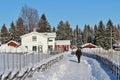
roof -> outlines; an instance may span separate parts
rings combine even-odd
[[[97,46],[91,43],[87,43],[81,46],[83,48],[96,48]]]
[[[32,35],[30,34],[34,34],[48,38],[52,37],[55,38],[56,37],[56,33],[43,33],[35,32],[31,32],[27,34],[21,36],[21,38],[28,36]]]
[[[10,46],[17,47],[21,45],[17,42],[12,40],[8,42],[7,45]]]
[[[55,45],[70,45],[70,40],[57,40],[56,42],[55,40]]]
[[[24,37],[31,36],[31,34],[33,34],[45,37],[45,38],[49,38],[48,37],[47,35],[40,34],[42,33],[34,32],[30,32],[30,33],[20,36],[22,39]]]
[[[55,38],[56,37],[56,33],[39,33],[45,35],[46,35],[50,38],[51,37]]]

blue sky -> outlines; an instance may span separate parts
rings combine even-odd
[[[13,20],[15,23],[17,19],[20,15],[21,9],[22,6],[26,5],[32,8],[34,8],[38,10],[39,16],[44,13],[46,14],[47,19],[51,25],[56,27],[59,22],[59,21],[63,20],[64,21],[69,21],[70,25],[74,28],[78,23],[79,27],[84,28],[82,27],[86,24],[90,24],[88,25],[94,26],[94,24],[98,24],[101,19],[106,25],[106,21],[107,23],[108,19],[110,19],[112,20],[114,24],[120,24],[120,0],[0,0],[0,29],[4,23],[8,27],[10,27],[10,24]]]

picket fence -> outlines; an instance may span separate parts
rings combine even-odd
[[[57,62],[58,62],[63,59],[63,54],[61,53],[62,54],[58,54],[51,56],[50,56],[39,63],[34,64],[34,66],[31,66],[24,68],[20,70],[10,71],[4,72],[1,74],[0,75],[0,80],[25,80],[27,78],[31,78],[35,72],[39,72],[42,71],[40,72],[47,70],[48,69]]]

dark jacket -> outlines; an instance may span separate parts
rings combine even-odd
[[[76,56],[81,56],[82,54],[81,49],[78,49],[76,52]]]

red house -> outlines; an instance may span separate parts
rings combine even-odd
[[[82,44],[82,48],[96,48],[97,46],[91,43],[87,43],[83,45]]]
[[[15,47],[19,47],[21,45],[17,42],[12,40],[8,42],[7,45],[10,46]]]
[[[59,50],[66,51],[70,50],[70,40],[58,40],[56,41],[55,42],[55,50]]]

